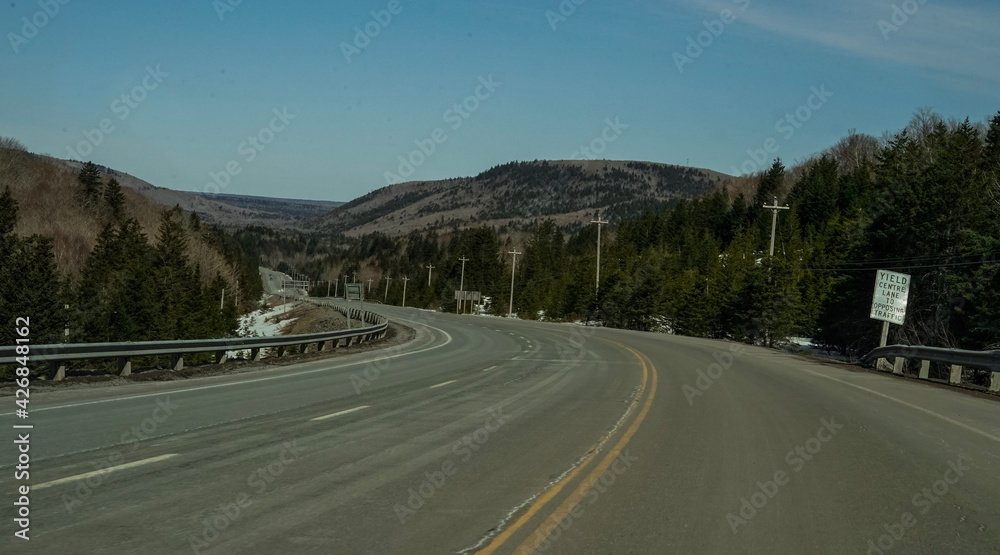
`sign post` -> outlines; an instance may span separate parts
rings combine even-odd
[[[364,287],[359,283],[349,283],[345,285],[345,293],[348,309],[348,329],[350,329],[350,301],[354,300],[362,302],[361,310],[363,314]]]
[[[470,301],[470,307],[472,301],[477,303],[481,301],[481,296],[482,296],[480,291],[468,291],[456,290],[455,293],[455,299],[460,302],[463,307],[465,306],[465,301]]]
[[[880,341],[880,347],[886,347],[890,322],[901,326],[904,322],[911,279],[910,275],[878,269],[870,314],[871,319],[884,321]],[[876,368],[883,369],[889,365],[885,359],[879,358],[876,364]]]

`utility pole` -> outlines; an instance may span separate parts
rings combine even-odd
[[[516,257],[522,253],[518,252],[515,247],[513,251],[509,251],[508,254],[513,254],[512,272],[511,289],[510,296],[509,313],[509,317],[513,316],[512,310],[514,287],[514,279],[516,267]]]
[[[411,279],[405,276],[402,279],[404,283],[402,302],[402,307],[405,308],[405,304],[406,290],[407,282]]]
[[[357,272],[353,272],[352,284],[357,282]]]
[[[370,293],[371,291],[371,285],[373,281],[372,277],[367,280],[368,283],[368,287],[367,292]]]
[[[330,289],[332,284],[330,280],[328,280],[328,286],[327,297],[331,296],[330,295]]]
[[[764,208],[772,210],[773,214],[770,247],[770,256],[773,257],[774,253],[776,227],[778,218],[779,210],[787,210],[791,207],[778,205],[776,196],[774,196],[774,206],[763,205]]]
[[[592,220],[592,223],[596,223],[598,228],[597,241],[597,254],[596,277],[596,281],[595,292],[599,291],[600,273],[601,240],[601,226],[609,223],[609,222],[601,220],[599,213],[598,214],[597,220]]]
[[[386,281],[386,290],[385,292],[384,303],[387,303],[387,297],[389,285],[389,280],[390,282],[391,278],[387,277],[383,279],[387,280]]]
[[[458,313],[463,313],[464,303],[464,268],[466,263],[468,260],[463,254],[463,257],[459,259],[462,263],[461,277],[460,282],[460,290],[458,304]]]
[[[222,288],[222,291],[220,301],[220,310],[221,312],[224,308],[225,288]]]
[[[432,286],[431,285],[432,270],[434,269],[434,265],[428,265],[427,267],[429,271],[428,274],[428,287]]]
[[[338,290],[337,288],[339,285],[339,279],[334,281],[334,296],[336,299]]]

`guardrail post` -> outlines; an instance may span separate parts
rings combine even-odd
[[[285,352],[285,346],[278,346],[277,349],[277,357],[279,358],[283,356]]]
[[[951,367],[950,384],[960,384],[962,376],[962,366],[956,365],[952,365]]]
[[[184,360],[182,354],[172,354],[171,357],[171,366],[174,371],[181,371],[184,367]]]
[[[220,351],[216,351],[215,356],[215,364],[222,364],[226,362],[228,358],[228,352],[224,350]]]
[[[318,341],[316,347],[316,351],[321,353],[324,349],[326,342],[327,341]]]
[[[300,345],[299,353],[297,354],[306,354],[308,346],[307,342]]]
[[[895,357],[893,367],[893,374],[899,375],[903,375],[903,366],[906,359],[902,357]]]
[[[925,380],[929,378],[929,374],[930,360],[923,360],[921,363],[921,367],[919,375],[919,379],[925,379]]]
[[[1000,371],[994,371],[991,375],[991,384],[989,390],[992,392],[1000,392]]]
[[[262,356],[261,349],[259,348],[251,348],[251,361],[256,362],[261,360]]]
[[[117,368],[120,376],[125,377],[130,376],[132,367],[131,361],[131,357],[126,356],[122,356],[117,358]]]
[[[66,366],[64,362],[56,361],[50,362],[50,367],[49,371],[48,378],[53,381],[63,381],[65,378],[65,374]]]

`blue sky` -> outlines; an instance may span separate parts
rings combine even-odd
[[[5,85],[0,90],[0,135],[16,137],[32,151],[68,158],[71,152],[173,189],[347,201],[402,177],[400,156],[415,162],[408,179],[434,179],[471,175],[510,160],[569,159],[589,145],[599,150],[590,156],[694,165],[728,173],[755,167],[751,154],[768,144],[788,164],[829,146],[852,129],[876,135],[903,127],[917,108],[927,106],[947,117],[985,119],[1000,109],[1000,5],[994,1],[806,0],[607,0],[475,1],[397,0],[270,2],[259,0],[180,0],[170,3],[7,0],[0,26],[7,40],[0,48]],[[356,36],[367,27],[374,36]]]

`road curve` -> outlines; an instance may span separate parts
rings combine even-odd
[[[1000,548],[1000,404],[956,390],[822,364],[764,349],[700,339],[379,307],[379,311],[418,330],[415,339],[401,348],[339,356],[243,375],[38,395],[32,397],[31,541],[15,540],[10,524],[0,543],[4,553],[123,552],[166,553],[882,553],[997,552]],[[13,522],[13,434],[0,453],[1,518]]]

